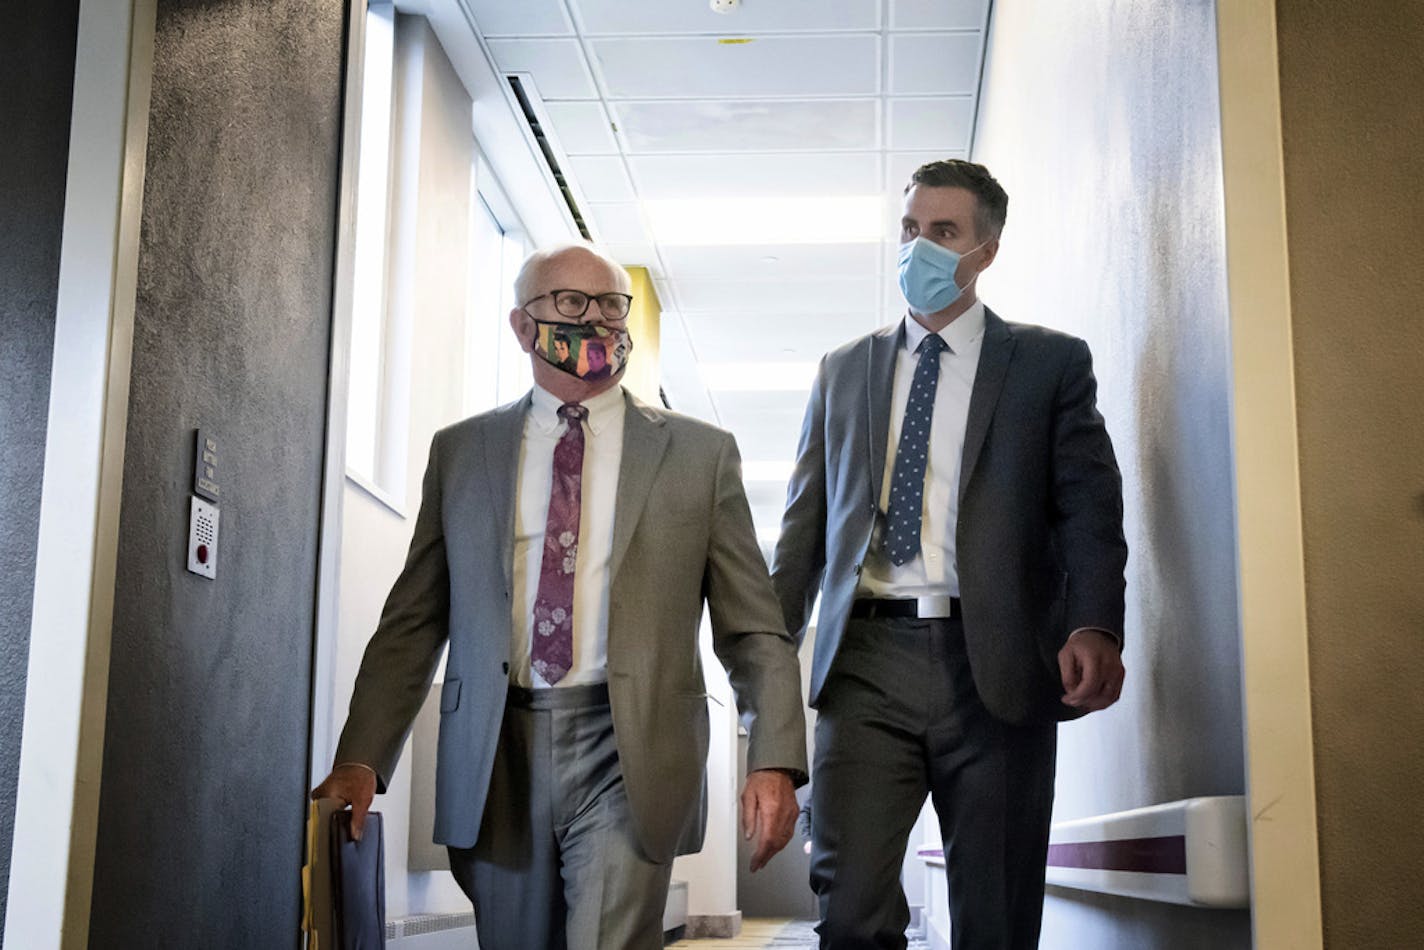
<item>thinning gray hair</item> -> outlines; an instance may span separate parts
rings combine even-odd
[[[521,306],[528,302],[533,295],[533,289],[540,270],[550,259],[571,250],[582,250],[606,262],[612,268],[621,273],[625,273],[623,267],[607,253],[595,245],[585,242],[568,242],[536,250],[524,260],[513,282],[513,287],[516,303]]]

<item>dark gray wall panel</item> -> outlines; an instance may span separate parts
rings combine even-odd
[[[78,18],[78,0],[58,0],[54,3],[17,5],[6,11],[0,42],[0,174],[0,932],[5,920],[25,696],[41,486],[45,450]]]
[[[345,9],[340,2],[163,2],[158,5],[102,785],[90,936],[94,947],[178,946],[281,947],[297,943],[309,726],[309,693],[336,217]],[[221,516],[216,581],[184,570],[194,428],[201,426],[218,439]]]

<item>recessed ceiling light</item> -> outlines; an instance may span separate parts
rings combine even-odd
[[[729,197],[645,200],[642,204],[655,241],[668,245],[746,245],[880,242],[886,233],[884,198],[878,195],[863,196],[791,197]]]
[[[699,364],[699,371],[707,388],[714,391],[786,391],[809,390],[816,374],[818,364],[814,362],[778,362],[749,361],[745,362],[708,362]]]
[[[742,465],[743,481],[759,481],[784,482],[789,480],[794,470],[794,460],[752,460],[744,461]]]

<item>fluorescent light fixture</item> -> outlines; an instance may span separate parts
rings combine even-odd
[[[818,364],[814,362],[770,362],[750,361],[746,362],[711,362],[699,364],[699,371],[707,388],[714,391],[809,391],[814,380]]]
[[[642,207],[656,243],[669,245],[763,245],[880,242],[886,235],[885,197],[873,196],[787,197],[731,197],[643,200]]]
[[[789,480],[794,470],[794,460],[752,460],[742,462],[743,481],[785,482]]]

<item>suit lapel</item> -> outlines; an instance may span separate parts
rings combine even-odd
[[[615,582],[620,565],[645,507],[654,477],[661,462],[669,437],[665,421],[659,413],[625,393],[626,407],[609,576]]]
[[[903,319],[900,323],[880,329],[871,335],[867,369],[867,400],[869,444],[868,453],[870,472],[871,503],[878,506],[882,491],[882,483],[886,461],[890,408],[894,379],[896,355],[903,344]]]
[[[984,337],[969,404],[958,493],[962,499],[978,459],[999,397],[1014,348],[1013,334],[1006,323],[986,307]]]
[[[504,526],[500,559],[507,588],[512,584],[513,543],[516,528],[514,503],[524,422],[533,398],[527,393],[523,398],[499,411],[491,418],[482,442],[495,522]]]

